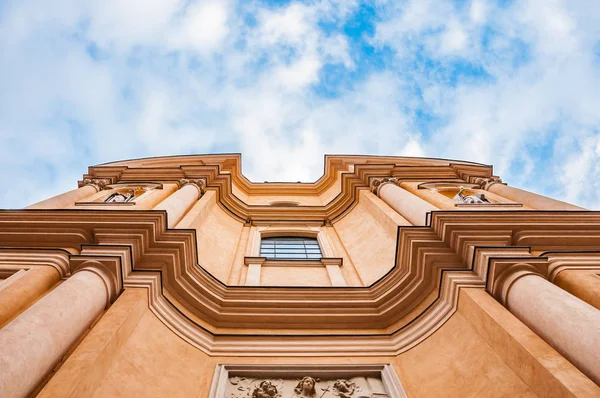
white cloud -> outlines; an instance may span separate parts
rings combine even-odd
[[[447,25],[445,32],[441,35],[440,51],[443,53],[452,53],[464,51],[468,44],[468,35],[458,21],[454,20]]]
[[[228,13],[227,3],[220,1],[212,1],[190,5],[186,11],[182,24],[181,32],[177,35],[177,33],[171,44],[179,45],[184,48],[188,47],[203,52],[213,50],[219,46],[226,37],[229,30],[227,25]]]
[[[0,85],[0,165],[3,178],[17,178],[20,195],[2,194],[0,202],[14,208],[71,188],[90,164],[142,156],[219,151],[242,151],[245,173],[253,180],[315,180],[322,172],[323,153],[363,153],[454,158],[492,163],[506,181],[590,207],[600,207],[600,191],[596,181],[600,171],[600,114],[599,73],[600,7],[580,2],[536,1],[504,5],[476,0],[469,2],[419,0],[374,3],[376,35],[369,39],[380,50],[392,49],[393,57],[372,61],[344,33],[343,27],[360,5],[354,1],[319,1],[269,6],[261,2],[199,1],[168,0],[162,1],[47,2],[28,0],[7,3],[0,15]],[[323,82],[335,85],[334,95],[322,95]],[[488,76],[481,79],[467,69],[471,67]]]
[[[469,12],[470,12],[470,17],[473,22],[477,24],[482,24],[486,22],[488,16],[489,8],[489,3],[487,3],[482,0],[472,0],[471,4]]]

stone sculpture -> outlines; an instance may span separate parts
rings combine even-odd
[[[294,398],[312,398],[316,396],[316,390],[315,386],[317,380],[309,376],[304,376],[298,383],[294,390],[295,393]]]
[[[118,192],[113,193],[107,197],[104,201],[104,202],[109,203],[123,203],[132,201],[135,197],[135,193],[132,189],[131,192],[122,193]]]
[[[261,381],[258,387],[256,387],[252,393],[252,398],[276,398],[281,397],[281,393],[279,392],[277,387],[269,381],[265,380]]]
[[[335,381],[333,385],[333,393],[338,396],[342,398],[351,398],[356,390],[356,383],[344,379],[340,379]]]
[[[461,204],[487,204],[491,203],[485,196],[484,194],[479,193],[472,195],[463,195],[465,188],[461,186],[459,191],[453,198],[453,202]]]

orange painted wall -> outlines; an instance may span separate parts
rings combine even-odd
[[[498,354],[492,347],[489,340],[478,332],[460,310],[443,326],[425,341],[408,351],[396,357],[354,357],[350,358],[320,357],[212,357],[195,348],[174,334],[146,308],[140,314],[130,294],[123,300],[130,300],[130,304],[117,302],[74,352],[41,393],[42,398],[61,392],[70,383],[78,384],[95,375],[96,379],[92,397],[129,397],[133,396],[156,397],[206,397],[212,380],[215,365],[219,363],[337,364],[358,363],[392,363],[409,397],[533,397],[537,396]],[[102,365],[86,368],[72,366],[91,355],[90,348],[103,349],[100,337],[114,332],[116,317],[124,311],[123,306],[129,308],[136,323],[132,331],[122,334],[120,344],[105,357]],[[147,306],[146,295],[136,293],[135,300]],[[98,377],[97,370],[105,366],[103,377]],[[143,293],[144,289],[133,289]]]

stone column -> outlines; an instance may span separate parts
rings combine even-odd
[[[480,185],[482,189],[487,190],[505,198],[522,204],[532,209],[541,210],[586,210],[586,209],[564,202],[513,187],[503,184],[501,179],[497,177],[491,177],[489,178],[476,178],[475,183]]]
[[[553,283],[575,296],[600,310],[600,269],[563,269],[557,273],[553,280]]]
[[[26,209],[56,209],[65,208],[74,204],[75,202],[80,201],[106,188],[106,184],[110,184],[110,180],[106,179],[87,179],[82,181],[79,188],[56,196],[28,206]]]
[[[493,289],[493,294],[499,302],[505,306],[508,310],[596,383],[600,385],[600,311],[553,284],[540,275],[533,266],[525,264],[518,264],[508,268],[500,273],[496,278]]]
[[[374,179],[372,185],[372,191],[378,196],[387,204],[413,225],[418,226],[424,226],[426,221],[426,214],[431,211],[438,210],[435,206],[402,188],[398,185],[399,181],[395,178],[386,178]]]
[[[44,379],[79,338],[102,313],[109,303],[116,298],[116,287],[111,284],[111,278],[102,267],[95,267],[93,262],[84,266],[67,280],[34,304],[0,330],[0,397],[23,397],[31,393]]]
[[[0,329],[12,319],[27,308],[41,296],[45,293],[58,282],[60,278],[60,274],[54,267],[48,266],[41,266],[25,270],[21,270],[22,274],[13,276],[6,280],[4,284],[0,285]],[[11,278],[16,278],[12,282]]]
[[[167,213],[168,228],[174,228],[177,224],[189,210],[193,205],[203,194],[205,183],[203,179],[184,179],[180,181],[181,188],[157,205],[154,209],[157,210],[165,210]]]

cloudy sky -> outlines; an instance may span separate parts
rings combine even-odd
[[[5,0],[0,2],[0,178],[0,208],[18,208],[74,187],[89,165],[129,158],[193,153],[242,152],[244,173],[252,180],[313,181],[323,173],[323,153],[377,154],[455,158],[492,164],[506,183],[600,210],[600,4],[599,0],[457,1],[446,0],[370,1],[317,0],[304,2],[155,0]]]

